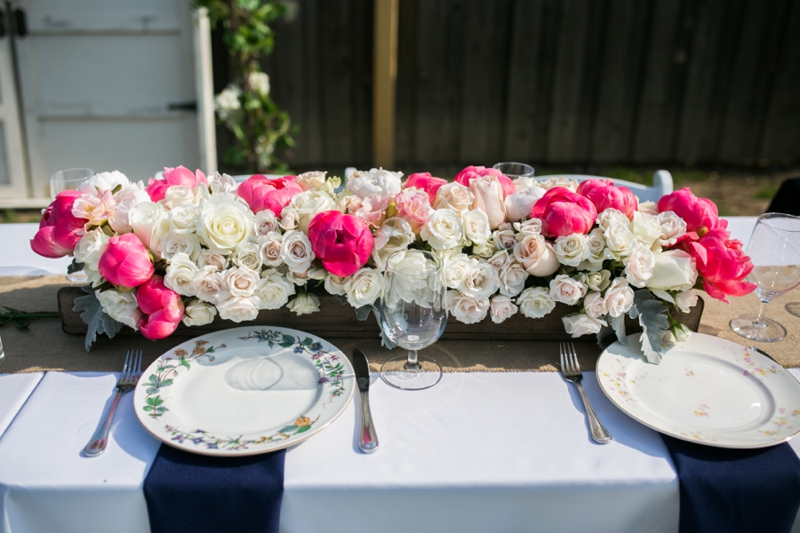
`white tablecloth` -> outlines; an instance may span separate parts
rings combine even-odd
[[[362,455],[356,447],[358,397],[330,427],[287,452],[281,531],[303,533],[490,531],[677,532],[679,511],[678,479],[660,436],[624,415],[605,398],[592,372],[586,372],[584,384],[596,410],[615,440],[604,447],[590,441],[582,406],[574,388],[555,373],[492,373],[446,374],[439,386],[420,392],[396,391],[373,376],[372,408],[382,446],[374,455]],[[141,485],[160,445],[137,422],[129,394],[120,405],[106,452],[94,459],[79,455],[112,397],[115,375],[99,373],[50,373],[29,375],[0,375],[0,532],[93,532],[146,533],[149,529]],[[12,231],[0,226],[0,243]],[[739,226],[735,231],[750,233],[744,219]],[[15,266],[1,256],[0,266]],[[800,454],[800,439],[791,443]]]

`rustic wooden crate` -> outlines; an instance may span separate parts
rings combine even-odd
[[[318,295],[321,304],[319,313],[299,316],[285,308],[261,311],[257,320],[239,323],[223,320],[218,317],[209,325],[188,327],[181,324],[173,335],[188,337],[194,337],[209,332],[240,326],[270,325],[297,329],[326,338],[374,338],[379,335],[379,326],[373,316],[364,321],[357,320],[354,309],[330,295]],[[554,311],[541,319],[534,320],[524,317],[518,313],[501,324],[495,324],[488,318],[477,324],[464,324],[454,320],[449,320],[442,339],[521,340],[569,340],[570,336],[565,333],[561,318],[575,309],[559,303]],[[85,334],[87,329],[79,314],[73,310],[74,300],[85,294],[79,287],[64,287],[58,291],[58,302],[64,332],[70,334]],[[694,331],[698,330],[704,303],[702,298],[689,314],[680,314],[676,317]],[[626,323],[627,332],[641,331],[637,322],[627,318]],[[124,327],[120,334],[137,335],[132,329]]]

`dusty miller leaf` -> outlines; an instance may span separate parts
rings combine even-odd
[[[667,314],[667,309],[663,302],[659,300],[648,290],[640,290],[635,292],[634,303],[629,312],[630,318],[638,318],[643,330],[640,339],[642,343],[642,350],[649,363],[658,364],[666,351],[670,348],[671,344],[665,341],[665,335],[670,331],[669,320]]]
[[[85,339],[85,348],[87,352],[90,351],[92,345],[96,340],[98,334],[105,333],[109,338],[113,338],[122,328],[122,324],[116,321],[103,311],[99,300],[94,291],[87,287],[83,287],[84,292],[87,292],[87,295],[76,298],[74,302],[73,311],[81,312],[81,317],[87,325],[87,333]]]

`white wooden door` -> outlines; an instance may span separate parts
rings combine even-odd
[[[16,80],[13,62],[11,20],[5,5],[0,4],[0,89],[0,200],[6,205],[14,205],[28,196],[25,161],[23,135],[21,130]]]
[[[90,167],[97,171],[120,170],[134,180],[147,179],[166,166],[200,167],[197,114],[192,106],[197,101],[192,27],[191,0],[11,0],[13,9],[22,11],[27,28],[14,37],[33,197],[47,197],[49,175],[56,170],[73,167]]]

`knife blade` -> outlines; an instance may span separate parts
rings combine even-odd
[[[374,426],[371,413],[369,401],[370,372],[368,360],[363,352],[359,348],[354,348],[352,359],[357,383],[361,397],[361,426],[359,434],[359,448],[365,453],[373,453],[377,449],[379,442]]]

